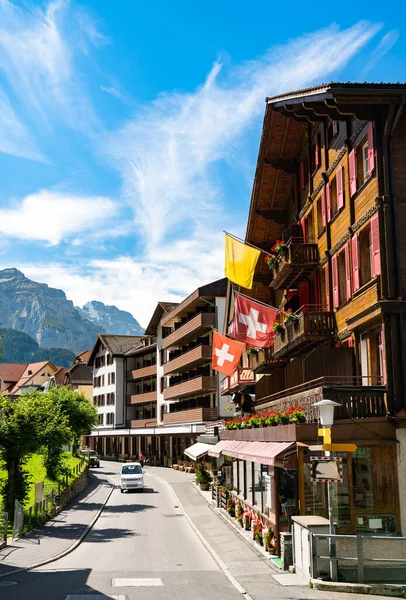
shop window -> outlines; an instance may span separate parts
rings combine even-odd
[[[274,503],[273,499],[274,497],[274,478],[271,473],[271,468],[266,465],[261,465],[262,475],[262,511],[264,514],[268,514],[269,510],[274,510]]]
[[[233,460],[233,480],[232,485],[234,490],[238,492],[238,460]]]
[[[245,478],[245,461],[239,459],[238,463],[239,467],[238,466],[239,472],[239,480],[238,478],[239,484],[239,489],[238,491],[240,495],[244,498],[246,497]]]
[[[257,462],[253,463],[254,486],[254,493],[253,504],[261,508],[261,492],[262,488],[261,481],[261,465]]]
[[[364,448],[358,448],[352,456],[353,486],[354,506],[357,511],[365,511],[374,510],[373,483],[373,475],[372,454],[370,448],[362,447]]]
[[[253,505],[254,503],[254,499],[253,476],[253,463],[247,460],[246,465],[246,498],[249,504]]]
[[[372,277],[372,255],[371,234],[370,225],[361,230],[359,234],[359,262],[360,284],[361,287],[370,281]]]

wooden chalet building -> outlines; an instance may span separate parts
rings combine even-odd
[[[274,459],[262,465],[259,457],[246,461],[247,451],[224,448],[223,454],[233,457],[234,484],[241,499],[259,510],[276,533],[288,529],[289,514],[328,516],[326,486],[310,481],[309,445],[318,443],[315,402],[327,397],[340,403],[332,433],[334,441],[357,443],[358,452],[343,454],[344,480],[337,488],[335,515],[338,533],[406,533],[406,347],[406,137],[405,84],[350,84],[332,83],[268,98],[247,226],[246,241],[270,254],[277,241],[281,241],[266,264],[265,253],[258,261],[252,290],[241,290],[246,294],[280,309],[280,324],[272,347],[250,356],[249,364],[256,374],[256,413],[302,405],[305,410],[308,423],[247,430],[225,431],[221,434],[222,443],[240,441],[282,444],[280,454],[275,446]],[[230,283],[228,299],[228,323],[234,314]],[[286,512],[286,498],[291,508]]]

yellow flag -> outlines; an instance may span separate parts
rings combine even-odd
[[[248,289],[252,289],[255,268],[260,254],[259,250],[245,244],[226,234],[225,245],[225,274],[228,279],[236,284]]]

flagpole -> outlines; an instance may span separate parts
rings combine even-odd
[[[266,254],[269,254],[270,252],[271,251],[266,251],[240,238],[239,237],[224,230],[222,231],[227,235],[228,235],[234,239],[257,250]]]

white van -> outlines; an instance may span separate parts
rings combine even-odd
[[[142,492],[144,488],[143,470],[141,465],[138,461],[134,463],[127,463],[123,464],[121,469],[120,484],[121,494],[126,490],[138,490]]]

